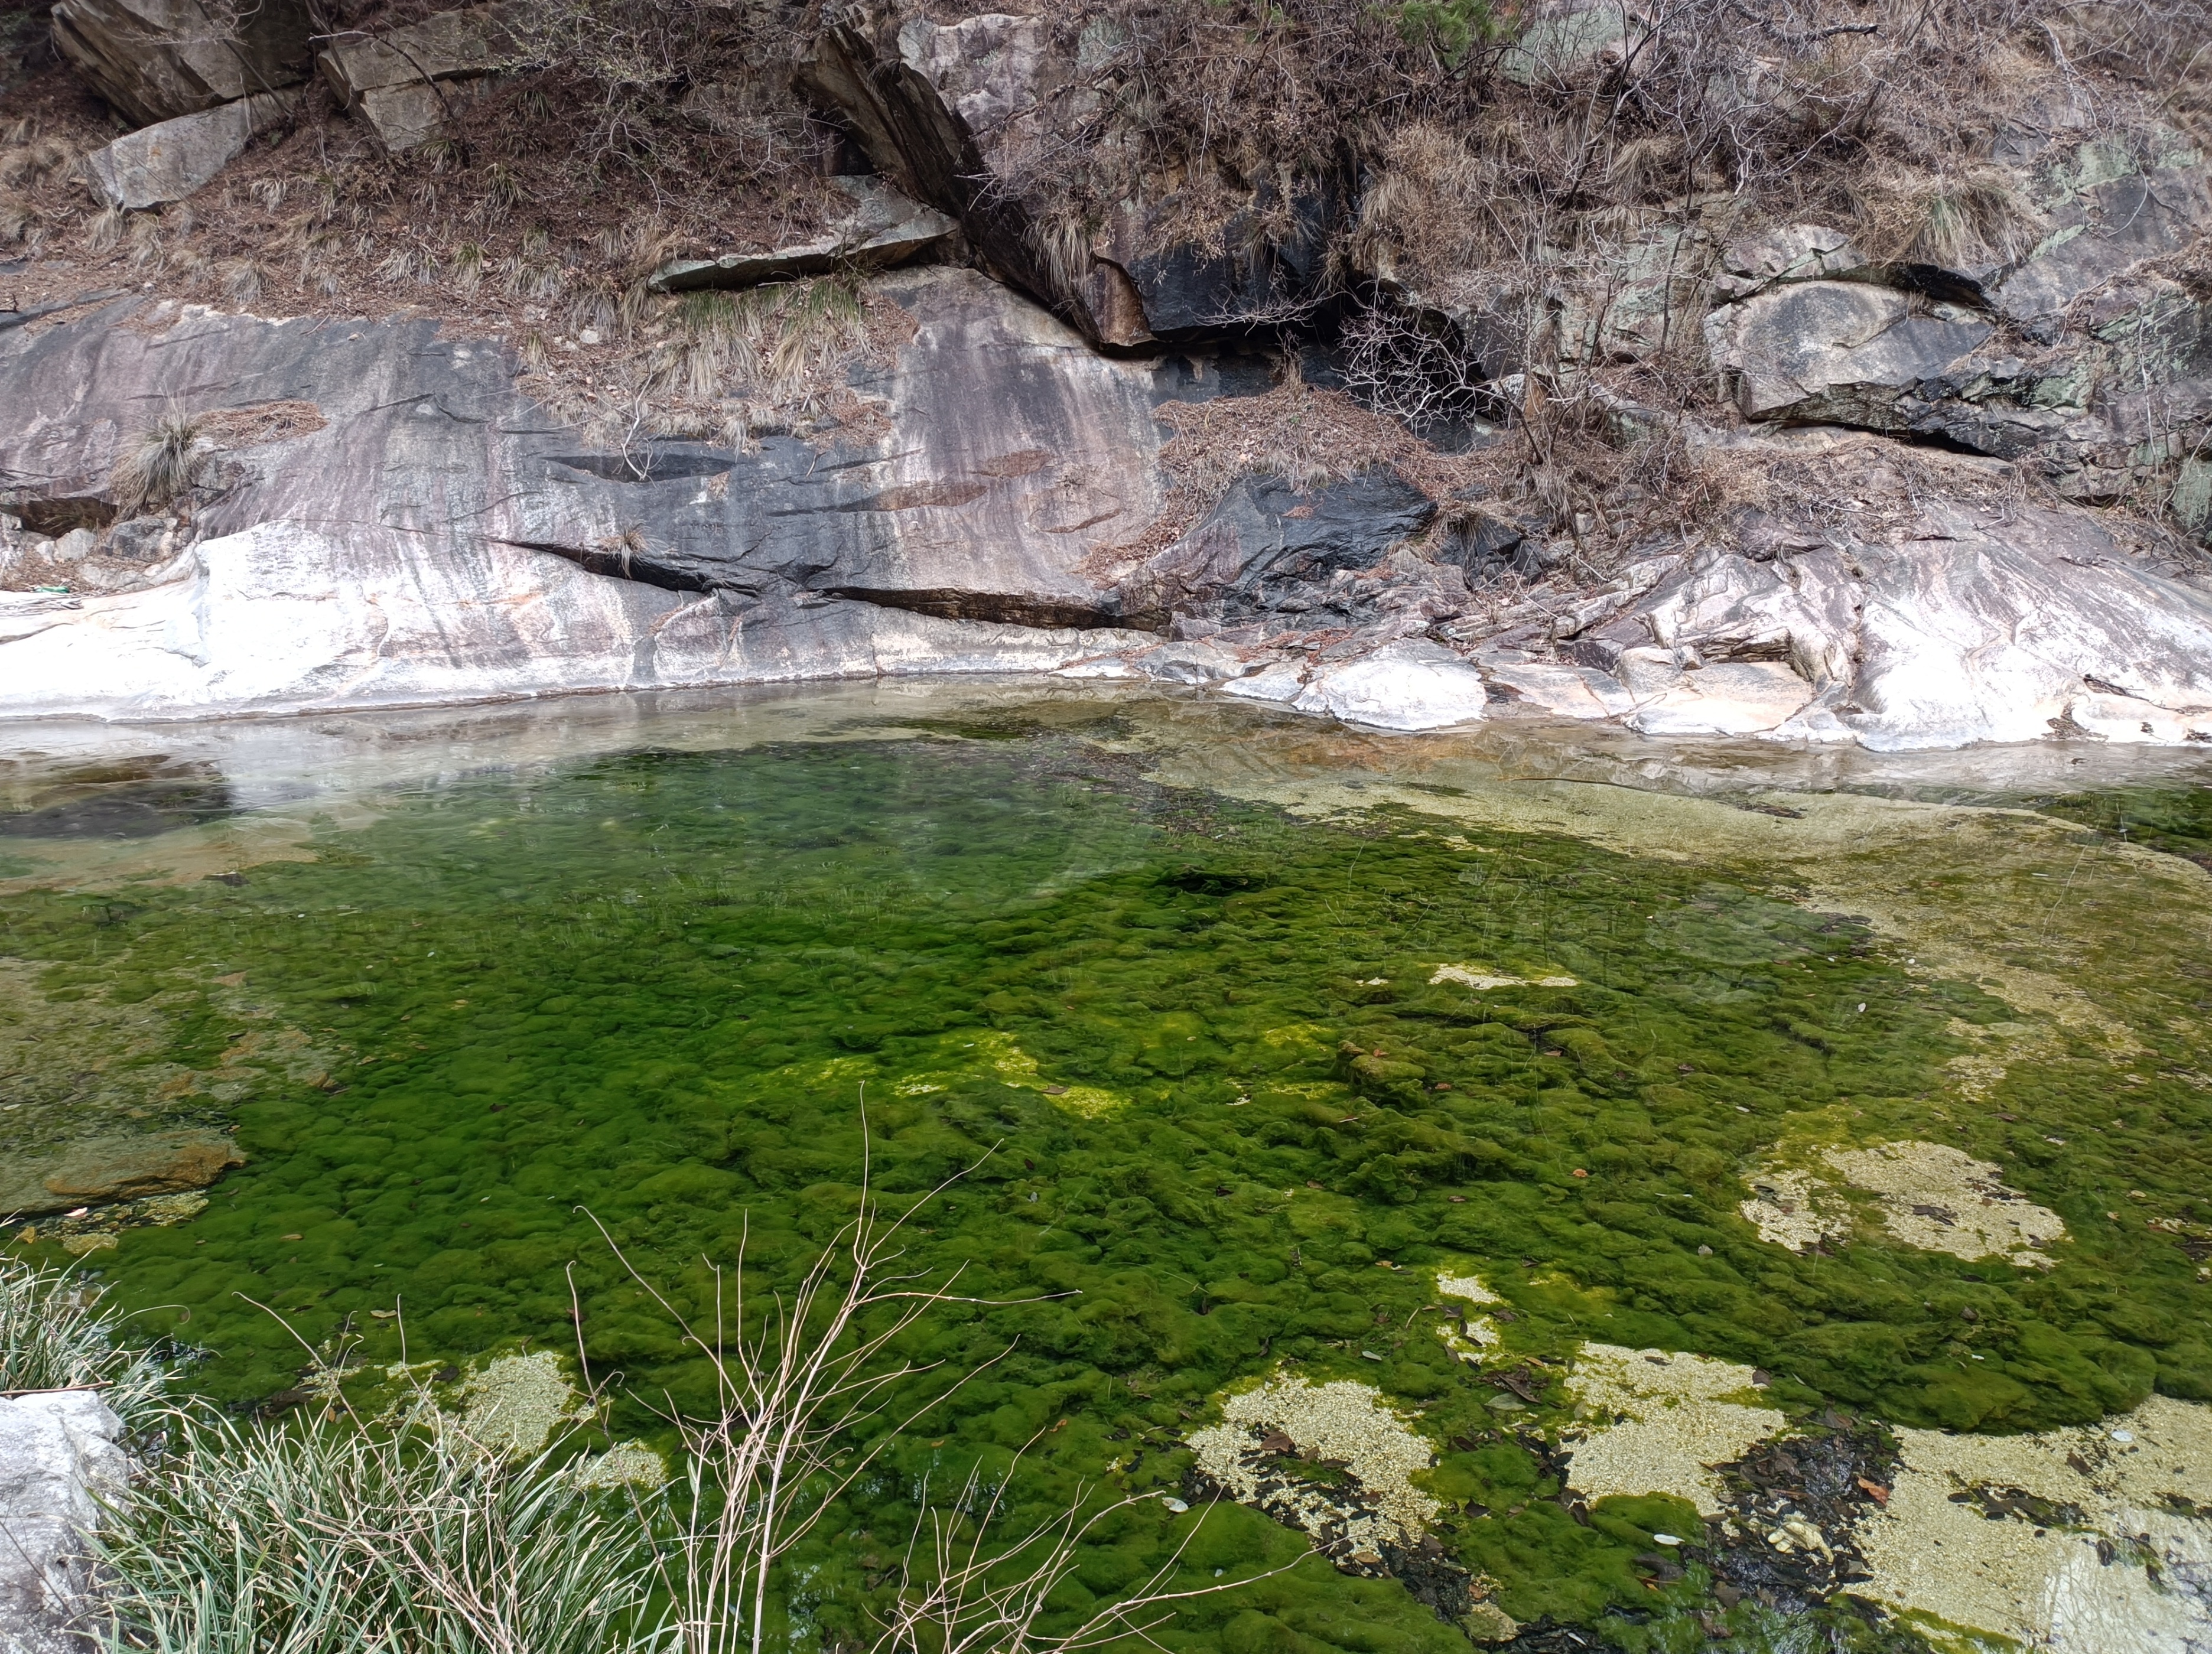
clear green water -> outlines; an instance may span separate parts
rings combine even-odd
[[[572,1351],[571,1279],[592,1365],[636,1396],[704,1404],[703,1374],[599,1238],[596,1217],[642,1268],[702,1308],[703,1258],[787,1280],[857,1201],[864,1094],[878,1189],[902,1200],[966,1172],[919,1220],[910,1257],[978,1296],[1051,1300],[936,1316],[913,1353],[984,1373],[908,1432],[817,1559],[796,1612],[844,1637],[920,1487],[1051,1430],[1032,1456],[1037,1499],[1084,1480],[1172,1489],[1188,1462],[1175,1439],[1216,1389],[1280,1364],[1380,1383],[1446,1444],[1434,1490],[1492,1513],[1450,1517],[1446,1538],[1519,1619],[1656,1606],[1632,1560],[1682,1508],[1636,1500],[1577,1525],[1541,1461],[1485,1407],[1496,1396],[1433,1337],[1426,1264],[1474,1266],[1512,1304],[1511,1347],[1555,1362],[1583,1340],[1698,1351],[1768,1368],[1781,1405],[1867,1408],[1892,1421],[2007,1429],[2091,1420],[2149,1392],[2212,1396],[2203,1292],[2182,1250],[2102,1219],[2115,1177],[2182,1207],[2212,1183],[2192,1032],[2180,1025],[2113,1134],[2112,1066],[2078,1058],[2017,1066],[1997,1100],[1937,1119],[1969,1031],[2014,1014],[1979,987],[1913,971],[1861,922],[1784,900],[1754,867],[1612,854],[1573,838],[1476,829],[1391,808],[1333,825],[1152,782],[1092,741],[1014,727],[881,740],[623,755],[461,776],[386,800],[374,821],[319,829],[312,858],[191,882],[0,897],[0,952],[33,963],[44,995],[158,1008],[161,1040],[120,1061],[216,1068],[243,1029],[240,1004],[305,1036],[313,1059],[223,1105],[249,1158],[190,1223],[131,1230],[93,1260],[148,1329],[202,1350],[191,1382],[241,1405],[297,1384],[304,1353],[349,1329],[371,1361],[453,1359],[523,1345]],[[2004,1164],[2076,1237],[2047,1274],[1882,1244],[1801,1257],[1760,1241],[1737,1213],[1742,1173],[1796,1116],[1839,1104],[1863,1137],[1930,1134]],[[1466,1646],[1397,1586],[1308,1568],[1180,1625],[1181,1642],[1231,1650]],[[1234,1510],[1210,1523],[1191,1562],[1202,1569],[1294,1554],[1302,1541]],[[1079,1590],[1111,1591],[1169,1542],[1165,1513],[1133,1517],[1095,1551]],[[1479,993],[1430,977],[1445,962],[1579,984]],[[635,1399],[617,1408],[616,1434],[655,1434]],[[2042,1152],[2042,1137],[2080,1134],[2081,1152]]]

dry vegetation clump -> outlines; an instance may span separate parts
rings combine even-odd
[[[126,518],[161,508],[190,492],[204,433],[201,421],[173,405],[128,448],[114,469],[112,483],[118,514]]]
[[[865,442],[888,426],[883,402],[852,388],[848,378],[862,363],[884,368],[913,332],[913,319],[898,306],[849,276],[827,276],[731,292],[702,291],[648,301],[652,317],[628,335],[625,350],[599,353],[589,378],[557,372],[544,335],[526,333],[520,345],[526,390],[604,445],[628,453],[656,435],[717,441],[742,450],[765,435],[787,435]]]

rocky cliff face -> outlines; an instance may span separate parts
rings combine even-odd
[[[628,360],[599,331],[635,325],[629,297],[563,337],[494,332],[423,306],[389,320],[95,290],[96,263],[49,256],[10,266],[51,296],[0,321],[0,714],[160,717],[931,671],[1035,672],[1162,678],[1392,729],[1527,716],[1608,721],[1650,734],[1717,733],[1897,748],[2069,736],[2156,743],[2212,739],[2212,587],[2189,537],[2212,524],[2212,185],[2184,133],[2153,124],[2124,143],[2066,114],[2024,113],[2001,134],[1979,185],[2018,225],[1874,256],[1838,222],[1731,229],[1727,212],[1613,240],[1607,258],[1563,265],[1534,334],[1466,285],[1431,291],[1382,234],[1413,167],[1245,183],[1197,212],[1189,179],[1068,230],[1042,155],[1079,142],[1128,85],[1114,25],[995,14],[952,21],[882,5],[837,10],[811,44],[798,78],[877,169],[842,181],[846,212],[781,248],[661,260],[631,297],[669,307]],[[783,326],[755,356],[807,355],[794,313],[683,289],[839,283],[870,319],[871,348],[822,357],[790,417],[754,400],[717,425],[712,342]],[[244,143],[274,103],[269,92],[143,128],[87,163],[111,200],[191,171],[167,130],[211,120]],[[1371,349],[1379,317],[1408,338],[1459,341],[1457,412],[1409,431]],[[492,86],[520,52],[507,11],[470,29],[425,22],[445,83]],[[513,292],[563,279],[527,245],[505,266]],[[1553,26],[1547,52],[1602,64],[1603,48]],[[79,33],[122,39],[82,5]],[[1401,350],[1396,373],[1444,371]],[[173,485],[144,485],[165,451]],[[1683,393],[1686,365],[1717,397]]]

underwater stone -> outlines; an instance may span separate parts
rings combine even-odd
[[[63,1152],[59,1164],[38,1178],[39,1192],[24,1198],[28,1190],[10,1189],[9,1204],[20,1212],[50,1212],[82,1204],[99,1204],[202,1189],[216,1182],[228,1168],[245,1164],[245,1156],[230,1139],[211,1132],[182,1132],[142,1136],[117,1136],[86,1140]]]

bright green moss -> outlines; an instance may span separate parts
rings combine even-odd
[[[251,1158],[191,1224],[131,1231],[100,1261],[146,1327],[206,1350],[194,1381],[220,1400],[244,1402],[295,1383],[301,1349],[349,1330],[368,1360],[459,1357],[524,1342],[572,1349],[571,1275],[591,1363],[638,1396],[706,1403],[702,1366],[611,1256],[591,1218],[697,1315],[744,1239],[760,1283],[788,1281],[857,1203],[865,1092],[877,1188],[900,1201],[966,1174],[915,1220],[912,1261],[1016,1308],[951,1308],[917,1330],[913,1354],[980,1375],[901,1438],[824,1548],[793,1625],[856,1635],[868,1551],[902,1539],[919,1489],[1029,1442],[1035,1509],[1083,1479],[1172,1491],[1187,1463],[1174,1436],[1219,1387],[1286,1360],[1374,1383],[1426,1411],[1453,1546],[1517,1618],[1660,1607],[1632,1565],[1666,1501],[1610,1501],[1585,1524],[1435,1334],[1431,1267],[1470,1260],[1511,1305],[1508,1351],[1559,1361],[1582,1340],[1697,1351],[1769,1369],[1777,1400],[1836,1402],[1901,1422],[2021,1430],[2092,1419],[2148,1392],[2212,1392],[2212,1341],[2192,1261],[2166,1237],[2103,1217],[2129,1187],[2185,1202],[2212,1185],[2206,1092],[2168,1069],[2146,1076],[2113,1130],[2111,1063],[2079,1052],[2015,1065],[1985,1105],[1949,1104],[1959,1028],[2011,1015],[1974,986],[1911,974],[1858,922],[1780,901],[1746,869],[1617,855],[1570,839],[1468,830],[1474,848],[1387,812],[1352,828],[1139,785],[1074,742],[1042,739],[779,746],[720,755],[635,754],[550,774],[479,775],[395,801],[373,825],[325,834],[320,859],[130,897],[28,895],[0,903],[0,950],[43,964],[48,994],[98,991],[164,1007],[174,1062],[209,1068],[247,1026],[302,1030],[323,1065],[228,1104]],[[1832,1256],[1764,1244],[1737,1213],[1741,1174],[1800,1117],[1826,1109],[1862,1140],[1929,1135],[1995,1160],[2074,1231],[2047,1275],[1864,1239]],[[1465,1646],[1394,1583],[1356,1581],[1312,1563],[1179,1620],[1170,1644],[1247,1651]],[[1252,1511],[1221,1508],[1187,1559],[1200,1572],[1287,1560],[1303,1543]],[[1178,1521],[1147,1505],[1105,1536],[1073,1591],[1103,1594],[1165,1553]],[[1435,976],[1440,964],[1575,985],[1477,988]],[[617,1408],[618,1434],[656,1429],[636,1400]],[[1522,1423],[1562,1420],[1559,1391]]]

